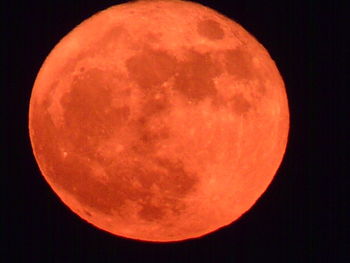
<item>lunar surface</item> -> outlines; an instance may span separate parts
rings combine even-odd
[[[60,199],[76,214],[96,227],[118,236],[146,241],[167,242],[199,237],[232,223],[250,208],[267,188],[280,165],[286,147],[289,125],[288,105],[283,81],[274,62],[263,46],[237,23],[211,9],[192,2],[159,0],[155,1],[138,1],[114,6],[96,14],[76,27],[56,45],[43,64],[36,79],[31,97],[29,115],[29,128],[33,151],[43,176]]]

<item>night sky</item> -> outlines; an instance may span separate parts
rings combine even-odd
[[[345,7],[338,3],[323,1],[196,1],[214,9],[238,22],[264,45],[276,63],[285,82],[290,108],[290,128],[289,141],[284,159],[273,181],[265,193],[248,212],[233,224],[201,238],[182,242],[158,244],[131,240],[114,236],[91,226],[69,210],[54,193],[41,175],[33,155],[28,134],[28,114],[30,95],[35,78],[45,58],[60,39],[81,22],[95,13],[111,6],[126,1],[89,0],[55,1],[33,1],[3,0],[1,4],[1,115],[2,119],[1,184],[1,252],[2,262],[173,262],[350,262],[349,224],[346,218],[350,203],[343,200],[349,179],[342,178],[345,174],[345,143],[345,131],[336,126],[345,110],[345,76],[346,70],[345,55],[350,53],[345,40],[346,28]]]

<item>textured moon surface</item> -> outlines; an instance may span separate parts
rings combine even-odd
[[[286,148],[289,126],[288,103],[283,81],[274,62],[261,44],[237,23],[209,8],[192,2],[159,0],[155,1],[138,1],[114,6],[96,14],[76,27],[55,46],[40,69],[32,91],[29,114],[29,131],[34,154],[43,175],[53,190],[68,207],[83,219],[95,226],[118,236],[146,241],[167,242],[199,237],[232,223],[253,206],[271,182],[282,160]]]

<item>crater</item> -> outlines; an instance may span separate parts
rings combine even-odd
[[[199,22],[198,21],[197,27],[197,31],[199,35],[210,40],[219,40],[223,38],[224,36],[224,32],[219,23],[215,21],[210,19],[206,19]]]

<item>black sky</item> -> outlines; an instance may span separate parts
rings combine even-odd
[[[1,113],[2,121],[1,182],[1,250],[2,262],[294,262],[350,262],[349,224],[345,220],[349,202],[344,201],[347,180],[341,181],[341,176],[345,174],[346,155],[338,144],[345,145],[345,131],[337,124],[345,109],[346,63],[345,56],[350,53],[346,43],[346,10],[340,1],[196,1],[215,9],[238,22],[264,45],[276,63],[285,81],[289,102],[291,121],[289,141],[285,157],[272,184],[251,210],[232,225],[199,239],[169,244],[158,244],[135,241],[116,237],[92,227],[70,211],[55,195],[41,176],[30,146],[27,118],[31,91],[35,78],[45,58],[57,42],[80,22],[97,12],[122,1],[93,0],[59,1],[29,1],[3,0],[1,4]]]

